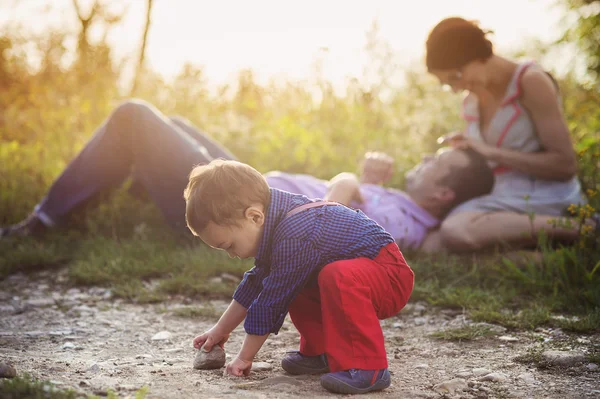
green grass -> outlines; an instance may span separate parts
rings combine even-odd
[[[35,380],[30,376],[26,374],[12,379],[0,379],[0,396],[4,399],[79,399],[83,398],[90,399],[100,399],[100,396],[90,395],[71,389],[62,389],[57,387],[48,381]],[[144,387],[135,392],[135,399],[142,399],[146,397],[149,391],[149,387]],[[111,390],[108,390],[105,397],[109,399],[118,399],[122,397]],[[131,397],[129,394],[127,397]]]
[[[193,318],[191,319],[200,318],[205,318],[217,320],[221,315],[212,305],[208,304],[200,307],[196,306],[188,306],[176,309],[172,311],[172,314],[177,317],[186,318]]]
[[[488,337],[498,335],[495,331],[488,326],[480,325],[474,324],[476,325],[467,325],[462,327],[447,329],[430,334],[431,337],[449,341],[472,341],[484,337]]]

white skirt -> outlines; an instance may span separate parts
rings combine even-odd
[[[581,185],[577,176],[568,181],[561,181],[541,180],[519,172],[508,172],[495,176],[495,182],[491,194],[475,198],[459,205],[450,212],[450,214],[467,211],[482,211],[486,212],[499,211],[507,211],[521,213],[532,213],[540,215],[557,216],[567,215],[566,210],[571,204],[580,205],[587,204],[587,200],[581,189]]]

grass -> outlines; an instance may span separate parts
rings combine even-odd
[[[189,306],[178,308],[172,311],[172,314],[177,317],[186,318],[201,318],[212,319],[217,320],[221,315],[212,305],[208,304],[201,307],[193,306]]]
[[[479,338],[493,336],[498,334],[488,326],[473,324],[475,325],[467,325],[462,327],[449,329],[432,333],[430,336],[436,338],[449,341],[456,341],[460,342],[465,341],[471,341],[475,340]]]
[[[100,396],[94,395],[90,395],[70,389],[62,389],[57,387],[49,381],[34,380],[31,376],[25,374],[21,376],[11,379],[0,379],[0,396],[4,399],[78,399],[82,398],[91,399],[100,399]],[[149,391],[148,387],[144,387],[135,392],[135,399],[141,399],[145,398]],[[113,391],[108,390],[106,395],[101,396],[110,399],[118,399],[121,397]]]

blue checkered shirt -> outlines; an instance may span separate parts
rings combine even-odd
[[[259,246],[254,267],[246,274],[232,297],[248,310],[244,325],[246,332],[254,335],[277,334],[288,312],[288,307],[300,291],[308,284],[315,284],[318,273],[326,265],[335,261],[366,257],[374,260],[381,248],[395,241],[389,233],[359,210],[355,210],[340,205],[311,208],[286,218],[287,213],[297,207],[313,201],[307,197],[271,188],[271,203],[267,209],[263,234]]]

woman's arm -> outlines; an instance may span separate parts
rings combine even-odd
[[[543,71],[533,69],[525,72],[522,78],[521,85],[523,93],[521,99],[523,106],[530,114],[543,148],[541,152],[529,153],[500,148],[463,137],[455,141],[451,144],[458,147],[471,147],[489,159],[509,168],[516,169],[541,179],[565,181],[576,175],[577,169],[576,157],[568,128],[560,107],[554,83]]]

